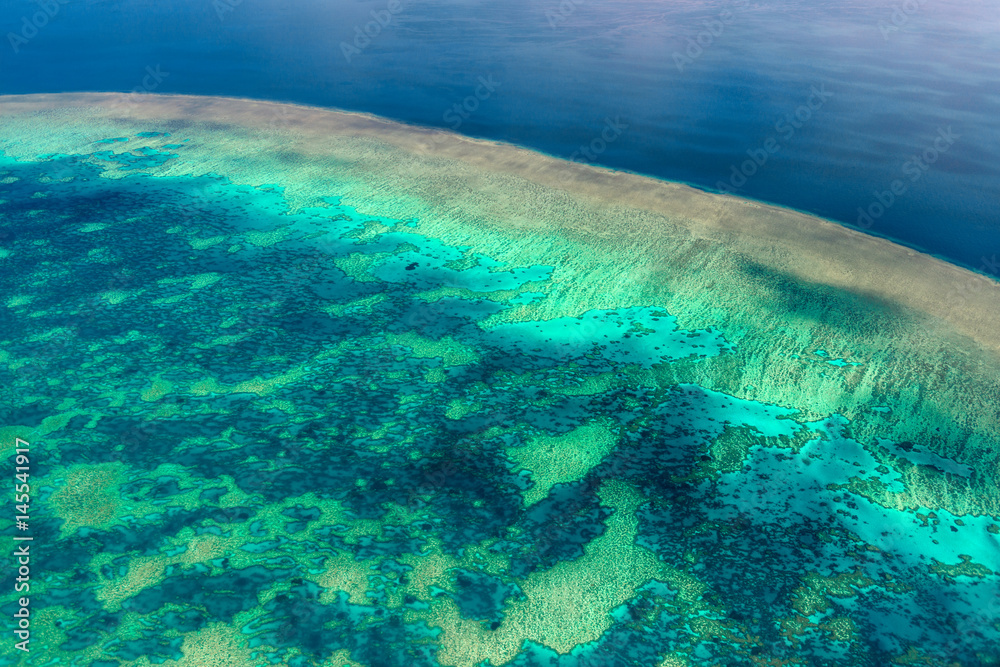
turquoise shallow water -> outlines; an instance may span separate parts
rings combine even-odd
[[[95,144],[91,154],[52,154],[21,162],[0,155],[0,246],[2,250],[4,426],[31,435],[35,483],[32,531],[41,547],[32,563],[36,650],[28,657],[3,649],[1,665],[293,665],[750,665],[884,665],[901,656],[935,665],[989,665],[1000,659],[1000,520],[987,512],[953,513],[939,506],[894,507],[897,493],[938,500],[982,473],[933,452],[934,439],[900,443],[838,414],[807,418],[808,393],[783,406],[754,401],[677,379],[740,354],[726,325],[690,330],[658,304],[596,310],[544,320],[506,318],[517,308],[551,300],[558,267],[543,263],[516,266],[424,234],[421,217],[395,219],[346,206],[330,191],[326,205],[290,213],[280,186],[236,186],[221,176],[171,177],[132,172],[169,166],[187,137],[149,132]],[[809,361],[824,373],[855,373],[863,363],[815,349]],[[886,420],[910,398],[890,387],[878,401]],[[118,166],[117,178],[104,178],[101,166]],[[948,414],[938,428],[961,429]]]

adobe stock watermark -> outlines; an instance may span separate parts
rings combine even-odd
[[[889,185],[888,189],[874,192],[874,199],[866,208],[858,207],[858,213],[857,226],[863,229],[868,229],[892,207],[898,199],[908,191],[911,184],[917,182],[943,154],[947,152],[961,136],[952,130],[952,125],[946,128],[938,128],[938,135],[933,141],[922,153],[913,155],[902,166],[901,173],[909,179],[909,184],[902,179],[895,179]]]
[[[450,125],[453,131],[457,131],[470,116],[477,111],[481,103],[489,99],[501,84],[491,75],[477,77],[479,84],[473,93],[466,97],[460,102],[455,104],[444,112],[443,120]]]
[[[213,0],[213,6],[220,21],[224,21],[225,14],[232,13],[236,7],[242,4],[243,0]]]
[[[878,23],[878,27],[885,41],[889,41],[889,35],[894,32],[898,31],[909,22],[910,18],[918,12],[926,0],[905,0],[901,4],[894,6],[889,22],[881,18]]]
[[[551,9],[547,9],[545,13],[546,18],[551,28],[556,29],[566,21],[585,0],[561,0],[556,10]]]
[[[286,131],[294,124],[295,119],[289,111],[287,106],[282,104],[277,104],[272,106],[269,112],[267,121],[265,125],[267,129],[271,131],[282,132]]]
[[[788,143],[794,136],[797,129],[801,129],[824,105],[835,94],[826,90],[824,84],[813,85],[806,102],[777,120],[773,128],[777,134],[767,138],[759,148],[746,150],[749,159],[738,166],[733,163],[728,183],[719,180],[716,184],[716,190],[729,194],[742,187],[767,163],[770,157],[781,150],[782,144],[777,137]]]
[[[629,128],[629,124],[623,122],[619,115],[614,118],[606,117],[604,127],[598,136],[594,137],[588,144],[582,145],[570,155],[569,160],[580,163],[585,161],[593,162],[606,151],[609,145],[613,143]]]
[[[127,93],[121,101],[116,101],[115,105],[119,111],[126,115],[130,114],[138,102],[140,97],[151,93],[169,76],[169,72],[165,72],[161,70],[161,66],[159,63],[155,66],[146,66],[144,75],[139,86],[134,87],[131,92]]]
[[[354,57],[361,54],[383,30],[391,25],[395,16],[403,10],[402,0],[389,0],[385,10],[372,10],[371,15],[374,19],[361,26],[357,24],[354,28],[355,36],[352,43],[344,41],[340,42],[340,48],[347,62],[351,63]]]
[[[578,147],[568,158],[572,162],[584,164],[596,161],[599,156],[605,152],[610,144],[616,141],[630,126],[622,120],[620,116],[606,117],[604,127],[599,134],[589,142]],[[565,169],[560,169],[558,179],[564,184],[573,177],[572,171]]]
[[[969,276],[962,282],[953,284],[945,298],[950,312],[963,309],[973,295],[984,289],[997,289],[996,284],[974,276]],[[989,276],[994,280],[1000,280],[1000,260],[995,252],[988,258],[984,255],[980,257],[981,263],[977,270]]]
[[[30,17],[26,15],[21,17],[21,26],[18,32],[7,32],[7,38],[14,53],[19,54],[21,47],[25,45],[39,33],[59,12],[61,5],[68,4],[69,0],[34,0],[40,9],[33,13]]]
[[[672,55],[677,71],[682,72],[686,66],[692,64],[720,37],[724,34],[726,27],[733,23],[736,15],[734,11],[729,9],[723,9],[716,18],[706,19],[703,23],[705,29],[699,32],[694,38],[688,37],[685,52],[675,51]],[[742,10],[749,6],[751,0],[734,0],[735,10]]]

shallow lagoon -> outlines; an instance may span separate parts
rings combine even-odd
[[[6,314],[2,363],[10,410],[4,431],[31,440],[38,453],[34,531],[41,545],[35,606],[39,651],[23,664],[116,665],[573,665],[886,664],[895,659],[976,666],[996,660],[1000,555],[996,459],[997,343],[984,313],[996,313],[993,287],[950,266],[861,235],[844,236],[862,256],[889,257],[880,270],[911,280],[905,294],[847,264],[823,238],[849,233],[829,223],[569,164],[560,188],[544,183],[559,162],[449,135],[428,143],[425,132],[319,110],[285,109],[319,119],[328,138],[318,144],[303,124],[280,129],[211,121],[213,103],[234,119],[262,116],[250,101],[149,98],[122,117],[116,97],[5,99],[0,190]],[[782,229],[792,219],[809,246],[759,244],[746,225]],[[974,286],[960,305],[931,298],[950,283]],[[607,181],[627,193],[633,208],[594,195]],[[827,263],[804,259],[811,246]],[[425,148],[404,151],[401,136]]]

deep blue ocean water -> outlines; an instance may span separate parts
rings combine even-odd
[[[994,0],[825,0],[616,1],[596,0],[531,1],[417,0],[185,0],[180,2],[57,0],[0,0],[0,94],[81,91],[141,91],[262,98],[363,111],[417,124],[451,128],[469,135],[512,142],[552,154],[739,194],[804,210],[890,237],[986,273],[999,274],[1000,240],[1000,4]]]

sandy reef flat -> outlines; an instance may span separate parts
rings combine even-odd
[[[392,182],[399,200],[422,196],[423,205],[456,208],[472,220],[505,225],[512,231],[556,232],[593,237],[620,247],[639,246],[650,252],[677,235],[726,243],[735,251],[804,282],[833,287],[916,310],[947,322],[952,328],[985,347],[1000,352],[1000,283],[938,259],[808,214],[729,196],[704,192],[686,185],[562,160],[508,144],[479,140],[440,130],[411,126],[365,114],[244,99],[166,95],[70,93],[55,95],[8,96],[0,98],[7,124],[40,112],[48,123],[91,124],[93,136],[121,122],[124,114],[134,121],[150,121],[166,126],[187,121],[208,127],[219,124],[254,133],[254,142],[244,145],[231,177],[236,182],[251,182],[249,172],[269,157],[292,174],[291,159],[347,161],[381,176],[372,187]],[[568,194],[577,206],[591,210],[589,217],[539,204],[553,204],[554,194],[542,189]],[[317,183],[287,184],[289,194],[303,203],[311,203],[307,189]],[[354,146],[362,138],[386,144],[364,154]],[[297,164],[299,174],[307,175],[316,165]],[[17,145],[7,148],[9,154],[18,155]],[[520,185],[523,189],[508,192],[508,185]],[[81,146],[90,138],[80,135]]]
[[[421,219],[421,231],[455,244],[471,246],[506,261],[558,264],[553,287],[559,298],[523,308],[523,318],[574,315],[589,309],[653,304],[667,308],[686,327],[725,324],[726,333],[748,356],[734,378],[705,382],[767,402],[789,403],[788,390],[807,393],[817,415],[826,408],[849,415],[872,398],[873,389],[891,395],[907,389],[898,383],[926,382],[923,409],[936,406],[924,419],[898,419],[899,436],[916,441],[942,413],[961,412],[963,425],[975,424],[973,441],[984,444],[995,437],[1000,385],[1000,283],[908,248],[796,211],[698,190],[688,186],[562,160],[517,147],[404,124],[363,114],[244,99],[146,94],[70,93],[0,97],[2,150],[19,160],[56,152],[90,152],[95,140],[142,128],[174,131],[192,139],[182,158],[149,173],[172,176],[216,173],[238,184],[282,186],[291,210],[318,204],[328,195],[369,214]],[[848,377],[818,377],[787,357],[807,341],[865,357],[864,372]],[[934,433],[946,449],[970,436]],[[755,335],[777,329],[786,332],[776,338]]]
[[[104,179],[127,179],[116,219],[92,221],[76,209],[63,244],[0,238],[0,270],[18,267],[19,255],[84,257],[79,268],[38,261],[6,303],[21,323],[121,314],[136,332],[119,332],[83,351],[63,343],[87,363],[68,364],[64,381],[19,383],[25,403],[58,405],[39,425],[0,424],[7,431],[45,439],[74,464],[60,464],[46,479],[67,545],[86,525],[110,531],[138,514],[155,535],[161,506],[118,499],[140,482],[167,486],[174,480],[173,510],[212,512],[211,504],[248,505],[263,519],[230,523],[225,537],[178,532],[158,551],[120,558],[90,546],[99,603],[96,614],[124,609],[135,628],[161,595],[187,587],[183,566],[219,581],[263,558],[243,548],[269,535],[301,564],[333,543],[340,553],[307,580],[322,589],[324,614],[335,604],[364,616],[372,597],[407,621],[441,629],[435,664],[533,664],[523,653],[526,640],[563,655],[625,633],[611,613],[626,603],[659,600],[683,621],[724,614],[698,630],[699,642],[733,631],[743,657],[760,637],[703,593],[747,589],[733,598],[759,605],[774,576],[786,577],[786,637],[825,632],[868,665],[866,652],[895,622],[868,612],[903,591],[936,635],[879,652],[917,661],[965,646],[948,623],[996,623],[1000,609],[974,606],[997,585],[996,517],[1000,516],[1000,283],[880,238],[796,211],[356,113],[222,97],[74,93],[0,97],[0,150],[26,226],[60,216],[41,201],[117,195]],[[528,510],[570,487],[607,531],[547,569],[524,566],[523,576],[509,574],[540,552],[521,523]],[[269,571],[259,600],[225,621],[186,633],[181,664],[256,664],[239,626],[281,616],[285,594],[309,596]],[[391,494],[443,457],[490,485],[495,476],[511,473],[484,506],[429,493],[419,513]],[[406,529],[414,544],[428,537],[422,521],[435,514],[442,535],[454,527],[515,517],[490,534],[448,544],[445,536],[401,553],[391,566],[410,573],[384,590],[363,582],[385,555],[359,557],[360,545],[388,543]],[[501,624],[459,613],[458,598],[435,593],[458,567],[511,587]],[[270,473],[288,464],[259,442],[313,423],[304,439],[337,446],[303,448],[298,455],[325,476],[322,490]],[[81,464],[132,423],[188,427],[205,435],[149,437],[164,460],[125,442],[96,464]],[[148,281],[133,269],[129,285],[106,287],[102,266],[128,265],[115,242],[149,254]],[[33,294],[79,273],[95,293],[69,309]],[[433,306],[455,331],[431,334],[408,323],[413,304]],[[48,349],[53,332],[34,332],[10,343],[24,354]],[[923,596],[958,579],[968,608]],[[355,482],[376,481],[389,500],[360,511],[367,491],[353,492]],[[439,430],[422,442],[411,426],[422,409]],[[282,295],[260,296],[265,282],[288,294],[283,319],[270,320]],[[731,551],[699,541],[716,530],[733,537]],[[314,526],[285,542],[287,516]],[[13,372],[33,364],[0,351],[0,363]],[[660,659],[663,666],[689,663],[689,647]],[[192,356],[170,357],[178,339],[194,341]],[[222,496],[203,501],[215,476],[226,477]],[[341,443],[368,450],[341,466]],[[193,183],[175,211],[163,199]],[[19,183],[10,160],[32,164]],[[515,471],[531,473],[532,487],[517,487]],[[842,616],[820,617],[847,597]],[[326,658],[331,665],[348,661],[346,649]],[[971,648],[992,657],[989,637]]]

